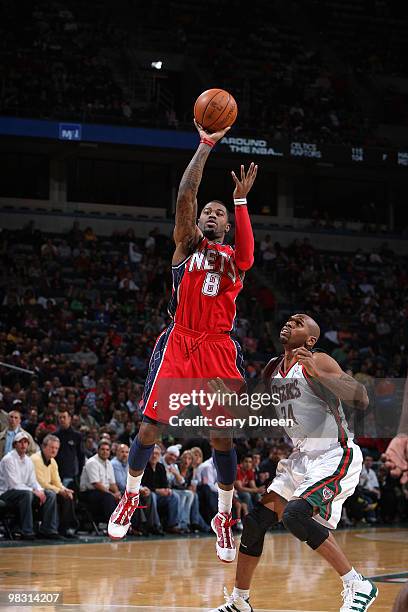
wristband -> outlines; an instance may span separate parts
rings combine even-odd
[[[245,205],[247,204],[247,200],[244,196],[244,198],[234,198],[234,205],[236,206]]]
[[[200,139],[200,144],[205,144],[211,147],[212,148],[215,144],[214,142],[204,137]]]

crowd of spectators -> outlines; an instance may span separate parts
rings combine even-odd
[[[0,100],[1,114],[171,127],[191,127],[192,75],[168,68],[166,54],[185,54],[195,65],[194,75],[198,89],[218,85],[232,91],[239,102],[240,129],[258,130],[276,139],[289,138],[305,141],[345,144],[381,144],[374,135],[375,123],[359,88],[367,74],[396,74],[403,73],[405,57],[402,47],[406,43],[407,19],[395,16],[390,2],[381,2],[370,22],[372,27],[366,29],[366,20],[371,18],[371,8],[361,0],[356,13],[349,5],[340,9],[334,1],[329,3],[311,2],[312,31],[304,32],[286,16],[278,2],[263,0],[255,4],[243,23],[239,7],[232,9],[231,2],[221,1],[192,5],[181,0],[173,0],[165,4],[154,2],[142,13],[136,4],[122,3],[121,12],[111,11],[101,2],[94,0],[91,5],[72,0],[15,4],[9,0],[0,0],[0,62],[3,78]],[[158,87],[154,68],[141,50],[147,49],[164,56]],[[212,16],[212,35],[220,44],[208,45],[207,31],[202,26],[210,11]],[[400,27],[398,36],[391,35],[396,24]],[[319,27],[323,32],[324,45],[317,34]],[[390,107],[390,121],[396,120]],[[343,59],[336,62],[335,52]],[[350,32],[350,22],[356,29]]]
[[[373,75],[406,76],[407,72],[407,53],[408,11],[404,2],[389,0],[355,0],[348,2],[341,2],[337,0],[311,0],[310,6],[313,17],[316,21],[322,33],[328,37],[333,47],[350,65],[354,66],[357,74],[363,79]]]
[[[0,365],[0,378],[0,457],[7,459],[0,463],[0,500],[20,506],[23,537],[32,538],[35,521],[41,518],[41,537],[73,536],[85,515],[96,524],[105,523],[124,489],[129,448],[142,420],[139,405],[148,362],[156,337],[169,321],[166,308],[171,291],[169,269],[171,242],[154,228],[145,240],[136,239],[132,231],[99,238],[90,227],[82,231],[76,221],[66,235],[44,235],[31,224],[21,230],[0,233]],[[257,267],[246,279],[245,290],[238,301],[237,335],[244,349],[247,378],[255,379],[268,359],[280,351],[275,339],[281,322],[296,310],[309,312],[322,326],[321,346],[369,389],[371,411],[358,438],[365,453],[377,463],[395,426],[388,417],[398,395],[398,378],[404,377],[407,369],[407,334],[405,293],[408,280],[404,258],[396,256],[386,244],[376,253],[320,253],[308,240],[296,241],[286,249],[266,238],[257,246]],[[181,533],[209,530],[209,523],[216,510],[216,475],[206,440],[193,441],[166,439],[154,449],[142,483],[142,509],[135,514],[132,533]],[[238,531],[241,527],[240,519],[256,502],[266,482],[274,477],[277,462],[291,452],[287,437],[277,439],[259,438],[251,440],[235,439],[240,459],[234,503]],[[390,521],[406,516],[406,491],[390,478],[384,466],[377,464],[378,487],[370,474],[350,502],[344,520]],[[9,492],[18,489],[18,502]],[[33,458],[34,471],[28,464],[28,457]],[[281,296],[278,303],[271,287]],[[23,487],[15,487],[17,475]],[[372,468],[366,459],[366,471]]]
[[[341,2],[337,0],[311,0],[310,9],[313,20],[317,23],[322,36],[327,40],[335,52],[353,72],[355,77],[370,93],[374,94],[377,107],[377,115],[379,123],[408,125],[407,100],[405,81],[407,73],[408,39],[408,10],[405,2],[390,0],[354,0],[350,2]]]
[[[91,9],[82,3],[74,0],[65,2],[38,0],[34,3],[24,1],[18,5],[8,0],[0,0],[0,30],[1,34],[0,51],[0,64],[3,82],[0,104],[1,113],[36,117],[78,119],[87,118],[90,122],[109,117],[112,122],[124,119],[130,111],[123,89],[113,74],[112,65],[126,46],[126,33],[102,17],[102,4],[94,0]]]
[[[287,18],[281,16],[277,3],[264,0],[256,3],[243,23],[237,2],[235,11],[230,2],[211,2],[213,36],[223,44],[209,46],[202,24],[209,9],[208,5],[198,5],[193,12],[184,0],[173,0],[169,9],[169,18],[174,24],[174,28],[169,29],[164,39],[167,45],[188,49],[190,56],[194,57],[203,73],[211,77],[211,82],[219,83],[239,100],[239,119],[240,129],[257,130],[276,139],[293,138],[303,141],[338,143],[369,143],[372,127],[355,91],[348,71],[331,62],[328,54],[323,54],[320,48]],[[157,30],[159,22],[152,12],[150,27]],[[149,28],[145,28],[145,36],[149,37]],[[189,110],[185,109],[186,117],[189,118]]]

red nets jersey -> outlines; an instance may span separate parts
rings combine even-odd
[[[173,284],[172,297],[169,304],[168,310],[174,321],[179,324],[199,332],[210,332],[215,333],[232,331],[236,314],[236,299],[243,286],[242,279],[235,262],[235,251],[231,246],[213,242],[204,237],[197,246],[196,251],[178,265],[172,266]]]

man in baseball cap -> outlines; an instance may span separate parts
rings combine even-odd
[[[27,455],[30,438],[28,432],[20,431],[15,436],[13,442],[13,448],[0,462],[0,498],[8,504],[19,508],[22,538],[29,540],[34,539],[32,504],[34,500],[38,499],[41,509],[42,519],[39,537],[47,539],[61,539],[58,533],[58,521],[56,499],[56,494],[52,491],[45,491],[38,482],[35,475],[34,464]]]

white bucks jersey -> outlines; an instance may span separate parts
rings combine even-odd
[[[291,439],[295,447],[303,451],[310,451],[325,450],[336,445],[346,446],[352,436],[348,430],[340,400],[315,380],[309,377],[302,365],[296,362],[286,373],[282,371],[283,359],[277,365],[269,381],[271,393],[279,396],[279,405],[275,406],[279,418],[284,418],[288,424],[284,427],[287,434]]]

